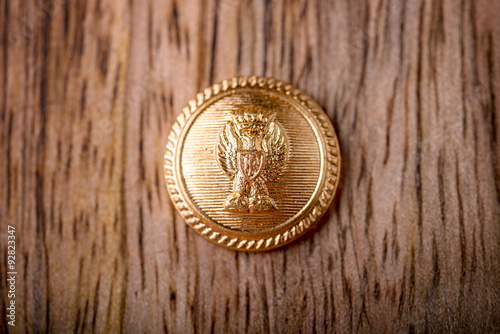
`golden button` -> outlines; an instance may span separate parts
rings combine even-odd
[[[232,249],[253,251],[270,249],[281,246],[304,235],[327,210],[336,192],[340,170],[340,149],[334,129],[328,117],[318,104],[300,90],[274,79],[259,77],[240,77],[224,81],[204,90],[184,108],[174,124],[168,139],[165,155],[165,175],[168,191],[175,206],[188,224],[204,237],[218,244]]]

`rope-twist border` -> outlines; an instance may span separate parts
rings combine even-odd
[[[191,100],[178,117],[173,125],[168,140],[164,157],[164,170],[167,187],[171,198],[177,210],[189,225],[206,238],[214,242],[232,249],[253,251],[266,250],[281,246],[297,238],[309,230],[312,224],[324,215],[332,201],[338,186],[340,171],[340,152],[337,138],[333,127],[328,117],[318,104],[311,99],[308,95],[293,86],[271,78],[252,76],[250,77],[237,77],[223,81],[206,89],[202,93],[198,93],[195,99]],[[279,233],[272,237],[251,239],[252,238],[233,237],[214,230],[192,212],[184,199],[174,175],[176,146],[183,127],[190,116],[203,104],[209,99],[221,93],[240,88],[251,88],[254,87],[268,89],[287,95],[307,108],[315,117],[326,140],[326,179],[323,185],[323,189],[316,204],[305,217],[283,232]]]

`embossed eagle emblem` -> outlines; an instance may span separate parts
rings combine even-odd
[[[221,170],[229,179],[233,180],[233,191],[224,202],[224,207],[227,211],[240,213],[251,212],[265,212],[277,209],[277,203],[270,197],[266,183],[275,179],[282,171],[286,164],[288,156],[288,141],[284,129],[276,120],[274,114],[262,108],[254,107],[243,107],[231,114],[232,120],[226,123],[221,130],[217,139],[215,154],[217,162]]]

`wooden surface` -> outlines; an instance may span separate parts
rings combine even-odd
[[[1,0],[0,7],[0,268],[1,332],[32,332],[229,333],[429,332],[492,332],[500,330],[500,4],[496,0],[278,1],[197,0],[181,1],[86,1],[58,0],[47,2]],[[169,201],[162,170],[164,146],[174,117],[196,93],[212,83],[237,75],[264,75],[290,82],[314,97],[329,114],[338,132],[343,155],[343,180],[335,202],[317,230],[289,246],[263,254],[236,253],[207,242],[186,226]],[[15,329],[5,324],[7,225],[16,226],[17,320]]]

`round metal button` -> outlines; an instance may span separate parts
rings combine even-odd
[[[327,210],[337,189],[340,170],[340,149],[334,129],[328,117],[318,104],[300,90],[274,79],[259,77],[238,77],[216,84],[200,93],[183,110],[172,127],[165,153],[165,177],[170,196],[177,209],[188,224],[204,237],[218,244],[232,249],[253,251],[270,249],[281,246],[303,235]]]

